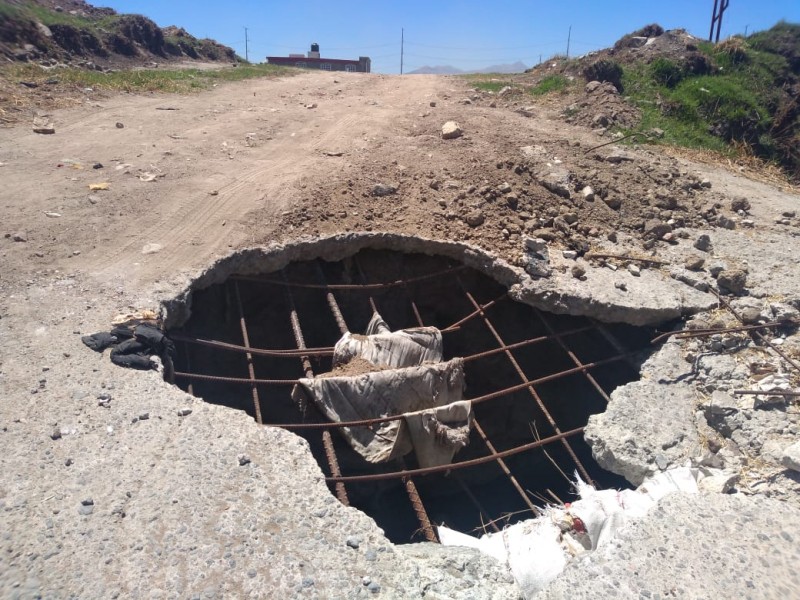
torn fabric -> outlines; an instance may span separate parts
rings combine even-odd
[[[311,379],[301,379],[291,395],[299,404],[310,399],[330,420],[338,422],[380,418],[403,414],[403,419],[363,427],[343,428],[342,433],[354,449],[369,462],[378,463],[402,457],[413,450],[421,467],[437,466],[450,463],[455,453],[468,442],[472,416],[471,402],[463,400],[464,376],[462,359],[442,362],[442,333],[434,327],[419,327],[392,332],[377,311],[373,315],[364,336],[346,332],[334,347],[334,372]],[[361,362],[367,366],[366,371],[353,375],[337,375],[337,368],[346,373],[346,365],[356,366]]]

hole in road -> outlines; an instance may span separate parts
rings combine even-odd
[[[300,405],[292,399],[292,383],[312,372],[315,376],[332,370],[331,348],[341,338],[343,325],[353,333],[364,333],[376,308],[391,330],[429,326],[442,330],[443,360],[463,357],[464,399],[475,399],[469,443],[455,454],[452,467],[435,473],[422,472],[403,479],[392,476],[396,472],[421,468],[413,451],[399,462],[369,463],[351,447],[340,428],[292,429],[307,440],[333,491],[372,517],[395,544],[426,539],[426,520],[469,533],[488,531],[533,516],[531,506],[573,500],[568,479],[576,470],[600,487],[627,487],[625,480],[598,467],[580,431],[590,415],[604,411],[607,396],[617,387],[638,378],[638,367],[648,355],[652,329],[619,324],[600,324],[587,318],[546,313],[508,298],[506,288],[477,270],[445,257],[367,249],[336,263],[319,260],[292,262],[279,272],[236,276],[192,293],[190,319],[168,333],[176,342],[176,381],[181,388],[209,402],[241,410],[266,424],[284,426],[330,422],[313,402]],[[332,482],[331,454],[345,482]],[[252,351],[250,358],[243,348],[245,333]],[[306,350],[298,353],[298,332]],[[345,479],[356,475],[368,481]]]

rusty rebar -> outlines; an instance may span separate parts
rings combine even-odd
[[[780,356],[796,369],[796,370],[800,372],[800,365],[788,356],[774,344],[772,342],[757,331],[753,331],[752,334],[765,343]],[[733,308],[722,295],[715,290],[711,289],[711,290],[722,304],[742,323],[744,323],[743,319]]]
[[[475,310],[466,316],[453,324],[441,330],[444,333],[455,330],[465,323],[480,315],[480,310]],[[493,306],[500,301],[507,298],[507,292],[503,292],[505,293],[481,306],[481,310],[485,310]]]
[[[294,358],[305,355],[310,356],[331,356],[333,353],[333,347],[314,348],[307,348],[301,351],[296,349],[265,349],[248,347],[221,341],[198,338],[170,332],[169,336],[172,340],[184,342],[188,344],[200,345],[230,351],[244,353],[248,352],[254,355],[282,358]]]
[[[604,253],[593,253],[586,253],[584,256],[585,259],[601,258],[606,259],[614,259],[629,262],[639,262],[663,266],[670,265],[671,263],[664,261],[643,257],[639,257],[627,255],[623,255]]]
[[[497,461],[498,466],[508,479],[523,500],[531,509],[535,511],[535,507],[526,493],[503,459],[498,458]],[[473,425],[487,448],[494,455],[498,454],[496,449],[488,437],[476,416],[473,413]],[[419,327],[426,326],[416,305],[412,298],[407,286],[403,286],[408,296]],[[459,479],[459,483],[482,514],[484,512],[477,500],[464,482]],[[488,354],[483,353],[485,357]],[[501,350],[497,349],[498,353]]]
[[[717,334],[756,331],[760,329],[796,325],[793,321],[775,321],[769,323],[749,325],[745,325],[738,327],[716,328],[709,328],[690,330],[683,330],[667,332],[652,339],[650,343],[654,344],[665,338],[674,336],[678,339],[688,339],[698,337],[708,337]]]
[[[433,542],[439,542],[438,537],[432,527],[426,510],[413,480],[409,475],[402,478],[412,508],[420,524],[422,530],[427,540]],[[361,278],[366,284],[367,278],[356,256],[353,260]],[[377,313],[377,307],[372,295],[369,295],[369,302],[374,313]],[[405,465],[401,456],[396,462],[405,470]],[[406,281],[402,285],[407,286]]]
[[[234,287],[236,302],[239,315],[240,326],[244,347],[248,350],[245,354],[249,377],[252,382],[251,387],[251,392],[254,408],[256,420],[258,424],[263,424],[259,396],[257,386],[255,382],[255,372],[252,353],[249,351],[250,345],[248,332],[238,282],[233,282]]]
[[[536,314],[548,332],[576,366],[580,367],[584,366],[578,358],[566,344],[561,335],[557,333],[540,309],[534,308]],[[607,403],[611,402],[609,396],[592,375],[587,371],[582,372],[589,382]]]
[[[326,481],[332,482],[341,481],[346,483],[367,482],[396,479],[404,477],[435,474],[458,470],[496,461],[497,457],[505,458],[577,435],[584,431],[584,426],[564,432],[507,450],[499,452],[495,456],[491,455],[456,463],[395,472],[366,475],[344,476],[338,478],[326,477]]]
[[[602,366],[630,358],[639,354],[638,352],[627,353],[586,364],[582,367],[577,367],[552,374],[475,398],[469,399],[473,405],[485,402],[537,385],[580,373],[585,370]],[[245,378],[205,375],[180,372],[176,372],[175,377],[248,385],[254,382],[260,385],[294,385],[300,383],[300,379],[277,380],[259,379],[252,380]],[[393,415],[395,416],[344,422],[289,424],[283,424],[279,426],[289,429],[366,426],[401,419],[404,415]]]
[[[537,404],[550,425],[556,433],[561,433],[558,425],[550,414],[541,398],[533,386],[527,386],[528,392]],[[590,483],[593,481],[585,468],[566,439],[562,439],[562,443],[578,469],[581,473],[586,481]],[[511,352],[507,349],[505,353],[514,369],[524,384],[529,384],[529,380]],[[481,310],[481,316],[485,324],[499,345],[505,345],[505,343],[487,316],[484,310]],[[464,286],[462,281],[457,276],[457,279],[465,294],[476,310],[480,307],[471,294]]]
[[[293,333],[298,350],[305,350],[306,346],[303,335],[293,295],[291,291],[285,271],[282,271],[282,278],[287,282],[286,291],[290,309],[290,319]],[[323,446],[330,471],[334,477],[339,470],[338,461],[334,449],[332,437],[329,429],[324,429],[322,433]],[[314,379],[314,374],[310,360],[307,355],[300,358],[303,369],[307,379]],[[349,506],[349,500],[346,489],[344,485],[335,485],[337,498],[344,505]]]
[[[465,265],[459,265],[434,273],[427,274],[403,281],[404,280],[398,280],[391,282],[371,284],[367,283],[361,284],[315,284],[295,282],[290,282],[287,280],[274,280],[256,276],[244,275],[234,275],[230,278],[235,279],[282,286],[300,288],[340,290],[355,290],[359,291],[385,289],[401,286],[406,284],[445,276],[462,271],[467,268]]]
[[[776,396],[796,397],[800,397],[800,391],[767,390],[733,390],[731,394],[738,395],[753,395]]]

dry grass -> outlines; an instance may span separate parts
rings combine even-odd
[[[664,144],[658,147],[672,157],[690,160],[704,164],[725,169],[732,173],[743,175],[751,179],[772,185],[783,192],[800,194],[800,186],[789,180],[785,172],[775,165],[767,162],[755,156],[744,147],[737,147],[735,156],[727,156],[711,150],[672,146]]]
[[[185,94],[204,90],[218,83],[254,78],[273,77],[290,74],[295,71],[269,65],[250,65],[212,69],[181,68],[137,69],[100,72],[70,67],[53,69],[46,69],[34,64],[11,64],[0,69],[0,123],[7,125],[24,119],[37,110],[51,110],[78,105],[90,100],[94,101],[114,93],[160,93]],[[30,87],[21,84],[26,82]]]

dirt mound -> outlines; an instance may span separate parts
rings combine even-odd
[[[113,9],[94,7],[81,0],[70,0],[65,2],[49,0],[36,0],[37,10],[33,12],[30,3],[10,2],[2,10],[0,25],[0,54],[14,61],[54,61],[85,67],[88,59],[92,67],[127,67],[146,64],[156,59],[194,59],[208,61],[237,61],[234,50],[212,40],[195,38],[183,29],[172,26],[162,29],[155,22],[141,15],[118,14]]]

